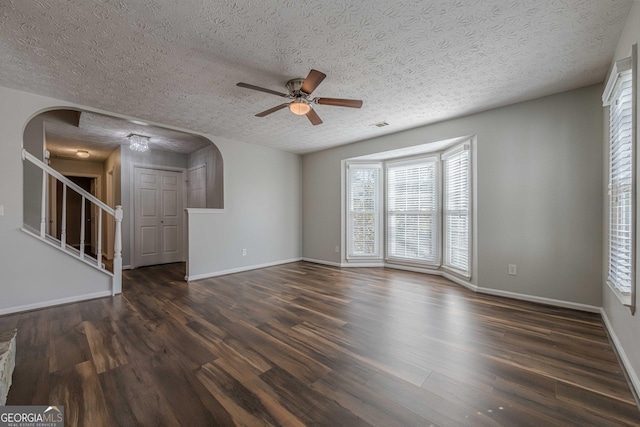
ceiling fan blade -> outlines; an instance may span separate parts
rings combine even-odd
[[[326,77],[325,74],[316,70],[312,69],[304,81],[300,89],[303,92],[307,94],[311,94]]]
[[[288,95],[283,93],[264,88],[249,84],[241,82],[240,81],[237,85],[237,86],[245,88],[263,92],[283,97],[287,97]]]
[[[316,100],[318,104],[336,106],[355,108],[360,108],[364,103],[360,100],[342,99],[332,98],[319,98]]]
[[[306,115],[307,117],[314,126],[317,125],[322,124],[323,122],[313,108],[309,110],[309,111]]]
[[[284,103],[272,108],[262,112],[255,115],[257,117],[265,117],[265,116],[280,110],[287,107],[290,104],[288,103]]]

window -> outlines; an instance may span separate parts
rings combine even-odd
[[[471,203],[470,167],[469,144],[463,144],[444,154],[443,161],[443,266],[453,269],[466,276],[470,276],[470,245]]]
[[[348,243],[348,258],[361,257],[381,257],[379,240],[380,216],[381,168],[380,164],[348,164],[348,219],[347,223]]]
[[[603,96],[604,105],[610,107],[609,132],[608,186],[609,208],[608,235],[608,267],[607,282],[626,305],[632,305],[632,295],[635,284],[635,223],[635,145],[633,64],[635,63],[635,45],[633,59],[629,58],[616,62]]]
[[[436,156],[407,162],[387,164],[387,258],[432,264],[437,264],[438,260],[437,240],[438,234],[438,165]]]
[[[472,210],[473,204],[471,139],[466,138],[451,143],[446,151],[432,151],[416,157],[415,150],[403,150],[413,157],[400,157],[381,159],[376,156],[386,156],[391,153],[380,153],[346,161],[345,235],[346,259],[353,262],[374,260],[414,268],[442,268],[470,280],[472,269]]]

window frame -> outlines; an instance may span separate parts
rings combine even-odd
[[[341,252],[341,258],[342,266],[363,267],[382,267],[387,266],[408,269],[421,272],[439,274],[444,274],[461,284],[465,281],[470,283],[476,271],[475,246],[477,239],[475,222],[477,221],[476,202],[477,193],[475,183],[477,179],[476,175],[476,150],[477,138],[474,134],[453,139],[442,148],[422,152],[418,154],[412,153],[402,154],[392,157],[390,152],[376,153],[364,156],[342,160],[341,177],[343,191],[341,215],[342,230],[341,237],[341,251],[336,245],[336,252]],[[433,264],[418,263],[402,258],[388,257],[387,246],[387,165],[399,164],[403,162],[414,162],[426,157],[437,157],[437,189],[438,193],[437,198],[438,208],[436,218],[438,222],[436,237],[437,263]],[[466,275],[458,270],[447,268],[442,265],[443,251],[443,198],[442,155],[455,150],[464,145],[469,145],[469,181],[470,200],[469,251],[469,271]],[[380,257],[350,255],[350,236],[351,232],[350,215],[350,184],[349,167],[367,165],[382,168],[379,191],[383,205],[379,209],[380,217],[377,239],[378,247],[383,249]]]
[[[441,266],[442,256],[442,218],[441,211],[442,189],[441,164],[440,153],[428,153],[430,154],[424,155],[394,159],[383,161],[385,181],[384,187],[384,237],[385,261],[391,264],[395,264],[417,266],[432,268],[436,268]],[[388,187],[389,179],[389,168],[415,165],[424,163],[427,161],[433,161],[436,169],[435,173],[436,181],[436,192],[435,199],[436,207],[433,213],[435,228],[434,236],[435,262],[424,261],[408,258],[391,256],[389,253],[390,232],[389,221],[390,216]]]
[[[606,199],[606,206],[607,224],[606,231],[607,235],[606,254],[606,283],[623,305],[628,307],[633,315],[635,314],[636,290],[637,285],[636,268],[636,260],[638,239],[637,234],[637,125],[637,45],[633,44],[630,57],[615,62],[608,79],[603,96],[603,107],[610,107],[620,79],[623,73],[631,72],[631,90],[632,94],[631,105],[631,166],[631,206],[630,235],[631,239],[630,276],[630,291],[626,292],[610,279],[611,248],[610,231],[612,223],[611,209],[612,205],[611,200],[613,196],[611,189],[611,171],[612,167],[611,152],[612,141],[611,136],[611,108],[608,109],[607,127],[608,131],[607,142],[607,183],[608,193]]]
[[[468,140],[461,143],[457,144],[443,152],[441,158],[441,167],[442,173],[441,184],[442,200],[441,205],[442,215],[441,213],[442,221],[441,231],[442,237],[442,268],[459,275],[467,279],[471,278],[473,254],[473,211],[474,207],[473,186],[473,154],[471,148],[471,141]],[[468,188],[467,188],[469,200],[467,212],[469,225],[467,238],[468,244],[468,253],[467,260],[468,270],[464,271],[446,263],[447,244],[448,240],[446,234],[446,224],[447,220],[446,199],[447,195],[446,190],[446,173],[445,163],[447,159],[461,152],[462,151],[468,151]]]
[[[363,162],[351,161],[346,163],[346,216],[345,220],[346,226],[346,245],[345,258],[349,261],[361,261],[382,260],[384,252],[382,244],[382,236],[384,228],[384,219],[382,216],[383,203],[384,173],[382,164],[378,162]],[[352,251],[353,242],[351,238],[352,225],[351,218],[351,176],[350,171],[352,167],[362,169],[378,169],[377,205],[375,212],[376,224],[375,229],[375,254],[367,255],[352,255]]]

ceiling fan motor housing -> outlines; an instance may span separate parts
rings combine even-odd
[[[289,91],[290,95],[297,96],[298,96],[302,93],[300,89],[301,89],[303,82],[304,84],[304,79],[302,78],[295,78],[297,79],[292,79],[287,82],[286,86]]]

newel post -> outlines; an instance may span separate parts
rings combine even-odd
[[[114,251],[113,264],[113,278],[112,295],[118,294],[122,292],[122,259],[121,255],[122,251],[122,229],[121,225],[123,217],[123,213],[122,206],[117,205],[114,212],[115,226]]]
[[[41,205],[41,212],[40,233],[40,237],[44,240],[46,235],[47,207],[47,192],[48,194],[47,178],[48,176],[46,171],[42,169],[42,182]]]

